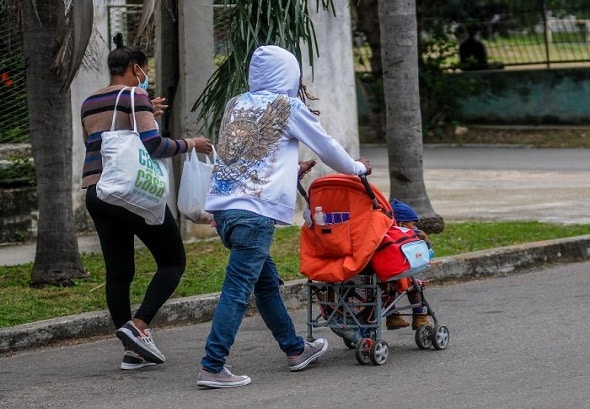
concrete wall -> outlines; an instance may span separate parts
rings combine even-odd
[[[73,135],[72,162],[73,205],[76,225],[78,229],[94,228],[85,209],[84,199],[86,191],[81,189],[82,168],[85,155],[85,146],[83,140],[80,113],[81,103],[93,92],[108,85],[110,78],[107,62],[109,48],[107,10],[107,5],[124,4],[124,0],[94,0],[94,33],[91,37],[88,47],[90,57],[78,71],[71,86],[72,126]]]
[[[466,72],[449,75],[450,80],[463,79],[473,80],[477,88],[477,92],[463,101],[456,118],[465,123],[492,124],[532,124],[536,125],[551,124],[590,125],[590,68],[575,68],[573,69],[509,70],[499,70]]]
[[[211,0],[179,0],[178,5],[178,16],[177,33],[178,43],[177,70],[178,80],[173,110],[173,129],[175,138],[197,137],[200,125],[197,121],[197,112],[191,112],[192,107],[204,88],[214,70],[213,57],[213,8]],[[211,228],[205,219],[204,224],[196,224],[184,219],[180,220],[181,231],[185,239],[215,235],[215,230]],[[177,211],[176,203],[177,199],[176,188],[180,180],[182,162],[185,155],[180,155],[175,160],[175,182],[168,201],[173,213]],[[162,64],[166,62],[158,57],[164,50],[158,50],[156,60],[161,62],[157,72],[163,73],[167,70]],[[203,135],[207,137],[212,137],[212,135]]]
[[[303,74],[303,80],[311,94],[319,97],[319,101],[310,101],[310,106],[321,111],[320,121],[327,132],[335,137],[354,158],[358,157],[359,151],[357,108],[352,48],[352,40],[350,6],[348,0],[334,0],[336,17],[329,11],[319,10],[316,14],[315,3],[309,5],[310,13],[318,40],[319,56],[314,56],[314,64],[313,73],[305,52],[302,70]],[[335,172],[324,165],[320,165],[303,183],[307,183],[322,174]],[[300,155],[301,159],[318,158],[308,149],[302,146]]]

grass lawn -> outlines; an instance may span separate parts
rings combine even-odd
[[[48,287],[37,289],[29,287],[32,263],[15,266],[0,266],[0,327],[7,327],[30,322],[85,312],[106,309],[104,290],[104,263],[100,255],[83,253],[83,263],[91,279],[77,282],[75,286],[66,288]],[[440,257],[521,243],[590,234],[590,225],[559,226],[536,222],[467,222],[447,224],[444,233],[430,236],[436,256]],[[229,252],[215,239],[186,244],[188,260],[187,270],[173,297],[183,297],[220,291]],[[283,227],[277,229],[271,251],[284,281],[304,278],[299,272],[299,227]],[[132,288],[132,303],[139,303],[156,266],[147,250],[139,250],[136,254],[136,275]]]

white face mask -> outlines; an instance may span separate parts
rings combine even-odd
[[[138,76],[135,77],[138,79],[138,86],[142,89],[147,91],[149,83],[149,78],[148,76],[138,64],[138,67],[143,74],[144,74],[145,78],[143,82],[140,81]]]

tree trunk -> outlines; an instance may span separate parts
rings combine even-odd
[[[24,11],[23,25],[24,37],[24,53],[27,63],[26,77],[30,135],[36,171],[39,217],[35,261],[31,275],[33,287],[46,284],[57,285],[73,285],[72,277],[86,277],[79,253],[73,217],[72,192],[72,135],[70,90],[60,91],[66,72],[58,73],[52,66],[65,32],[65,13],[63,0],[45,1],[28,1],[23,1]]]
[[[398,198],[415,208],[421,218],[420,226],[428,233],[438,233],[444,230],[444,221],[433,209],[426,191],[423,174],[423,153],[421,112],[420,107],[417,38],[416,7],[415,1],[401,1],[379,0],[379,19],[380,23],[384,94],[386,103],[386,139],[388,147],[391,198]]]

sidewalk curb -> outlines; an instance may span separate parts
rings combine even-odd
[[[427,276],[433,280],[468,279],[524,272],[554,264],[580,262],[590,260],[590,235],[523,244],[435,259]],[[45,346],[62,341],[111,334],[115,332],[107,311],[103,310],[47,320],[0,329],[0,354],[6,354],[16,351]],[[173,299],[162,307],[154,323],[155,327],[205,322],[211,320],[219,295],[219,293]],[[305,308],[307,298],[306,279],[288,281],[282,290],[283,298],[289,309]]]

